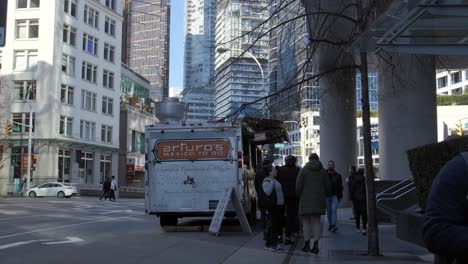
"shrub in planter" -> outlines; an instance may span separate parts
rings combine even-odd
[[[432,183],[435,178],[445,163],[464,150],[465,150],[468,145],[468,136],[454,138],[441,142],[427,145],[408,150],[407,152],[410,170],[413,177],[418,195],[420,208],[425,209],[427,198],[431,189]]]

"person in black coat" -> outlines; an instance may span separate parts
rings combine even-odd
[[[428,198],[425,214],[426,218],[423,228],[423,236],[425,244],[430,251],[439,255],[447,257],[449,263],[468,263],[468,153],[465,152],[449,161],[445,164],[432,184],[432,189]]]
[[[102,193],[99,199],[100,200],[102,200],[103,197],[105,200],[109,197],[109,195],[111,187],[111,183],[109,179],[110,178],[106,178],[106,179],[103,184],[102,191]]]
[[[364,169],[358,169],[356,174],[350,185],[350,193],[354,208],[355,212],[355,220],[357,232],[362,232],[363,235],[366,235],[367,219],[367,199],[366,182],[364,174]],[[362,221],[362,231],[361,228],[361,219]]]
[[[351,203],[351,205],[353,216],[349,219],[351,220],[355,220],[355,211],[353,202],[351,196],[351,184],[355,177],[357,173],[357,169],[356,166],[353,165],[349,167],[349,177],[347,178],[348,192],[348,199]]]
[[[285,233],[285,244],[288,245],[293,244],[290,236],[294,233],[298,233],[299,229],[298,206],[298,198],[295,190],[296,180],[300,170],[300,168],[296,165],[297,159],[294,155],[290,155],[285,158],[285,165],[281,167],[278,172],[277,180],[282,186],[284,195],[285,203],[284,209],[286,214],[285,223],[286,228]]]

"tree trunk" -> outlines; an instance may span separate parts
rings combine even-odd
[[[366,174],[367,196],[368,218],[368,255],[373,256],[379,256],[380,254],[377,214],[375,190],[375,178],[372,155],[371,142],[371,133],[370,114],[368,77],[367,52],[361,52],[360,55],[361,62],[360,69],[361,74],[362,108],[363,116],[362,114],[363,128],[364,154],[365,168]]]

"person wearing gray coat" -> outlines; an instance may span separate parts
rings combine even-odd
[[[296,193],[299,198],[299,212],[303,225],[305,245],[302,251],[317,254],[319,253],[318,245],[321,235],[322,230],[321,221],[321,216],[326,213],[326,198],[331,191],[331,184],[317,154],[314,153],[309,156],[309,161],[299,173],[296,182]],[[313,231],[314,244],[312,250],[310,247],[311,231]]]

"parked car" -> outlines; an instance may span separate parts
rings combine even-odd
[[[62,183],[54,182],[50,183],[45,183],[35,187],[31,188],[27,193],[28,197],[49,196],[55,196],[60,198],[64,198],[65,197],[69,198],[73,195],[77,195],[77,191],[76,188],[70,185]]]

